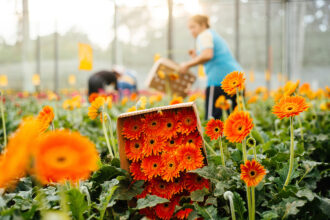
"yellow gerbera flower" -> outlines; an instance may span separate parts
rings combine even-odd
[[[102,97],[97,97],[91,104],[91,105],[88,109],[88,114],[89,118],[93,120],[99,116],[102,111],[100,108],[104,105],[105,101],[106,100]]]

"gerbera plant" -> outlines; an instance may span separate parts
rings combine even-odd
[[[284,188],[289,184],[292,172],[293,172],[294,156],[294,140],[293,125],[293,121],[294,117],[305,111],[309,108],[309,106],[306,102],[305,98],[301,96],[286,96],[281,99],[273,108],[273,112],[277,117],[281,119],[286,118],[290,118],[290,154],[289,169],[287,177],[283,187]]]
[[[222,138],[223,134],[224,124],[221,120],[212,119],[208,121],[208,122],[205,129],[206,130],[205,133],[209,136],[211,140],[215,140],[219,141],[220,153],[221,158],[222,162],[222,165],[225,166],[225,158],[222,143]]]
[[[189,195],[191,192],[205,188],[209,188],[209,181],[195,174],[187,172],[206,166],[203,151],[203,140],[197,128],[197,120],[194,111],[190,108],[182,108],[184,109],[165,110],[157,112],[153,112],[126,118],[123,123],[122,133],[125,143],[125,154],[130,163],[129,168],[131,174],[134,180],[145,180],[145,189],[137,198],[144,198],[148,195],[154,195],[170,200],[167,203],[159,204],[153,209],[149,208],[141,209],[140,214],[151,218],[172,219],[176,217],[180,219],[186,218],[192,210],[190,209],[185,209],[175,214],[175,207],[178,203],[182,195]]]

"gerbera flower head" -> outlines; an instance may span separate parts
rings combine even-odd
[[[204,158],[199,147],[195,147],[197,146],[193,144],[187,144],[180,147],[177,152],[179,161],[180,161],[180,165],[179,166],[181,171],[185,170],[188,171],[193,170],[199,168],[203,166],[203,162]]]
[[[88,99],[91,104],[99,95],[100,94],[93,92],[95,93],[92,93],[90,94]]]
[[[141,162],[132,162],[130,165],[130,172],[134,179],[135,180],[147,180],[147,179],[146,175],[142,172],[141,167]]]
[[[193,210],[194,209],[188,208],[184,208],[180,210],[174,215],[179,219],[188,219],[189,215]]]
[[[162,161],[163,165],[163,169],[161,174],[162,178],[163,179],[167,181],[173,181],[174,178],[178,177],[180,172],[179,167],[179,162],[176,157],[175,154],[169,153],[163,153],[161,156]]]
[[[126,155],[128,159],[133,161],[134,162],[140,160],[144,157],[143,150],[144,142],[142,137],[141,139],[135,140],[126,140],[125,145],[125,149]]]
[[[284,97],[278,102],[280,103],[275,104],[275,105],[272,110],[273,114],[275,114],[278,118],[282,119],[286,117],[292,117],[298,115],[302,112],[307,110],[309,107],[309,106],[306,102],[304,97],[300,96],[286,96],[288,97]]]
[[[50,106],[44,106],[42,110],[40,111],[38,116],[37,118],[40,123],[41,127],[41,130],[44,131],[48,128],[50,124],[53,120],[54,119],[54,115],[53,108]]]
[[[244,81],[245,83],[244,73],[236,71],[233,72],[227,75],[226,76],[222,82],[221,88],[222,86],[222,88],[227,94],[232,96],[236,94],[236,90],[238,89],[240,91],[244,89]]]
[[[184,188],[185,190],[185,185],[183,184],[184,182],[184,178],[182,174],[181,176],[178,176],[180,177],[174,179],[171,183],[171,187],[172,187],[173,194],[177,194],[183,192]]]
[[[144,130],[144,128],[140,116],[135,116],[133,117],[128,118],[130,119],[125,119],[122,130],[122,135],[128,139],[133,140],[139,139],[141,134]]]
[[[174,96],[172,100],[170,101],[170,105],[173,105],[183,103],[183,97],[179,96]]]
[[[229,115],[229,116],[225,122],[224,127],[224,133],[226,137],[229,141],[233,143],[237,143],[242,142],[245,137],[249,134],[253,127],[253,122],[251,117],[250,117],[248,112],[241,111],[237,111],[233,113]]]
[[[145,157],[142,162],[141,165],[142,170],[145,175],[146,175],[148,179],[151,179],[160,175],[162,170],[161,156],[151,156],[149,157]]]
[[[63,183],[66,181],[76,182],[80,180],[85,180],[90,176],[91,172],[97,170],[98,168],[99,155],[94,144],[85,137],[76,132],[71,133],[71,132],[63,130],[49,132],[39,138],[36,144],[36,149],[34,154],[35,158],[34,171],[37,178],[42,184],[59,183]]]
[[[192,132],[196,130],[197,126],[197,121],[196,116],[193,110],[189,108],[187,108],[179,111],[179,117],[181,121],[178,131],[182,133],[187,135]]]
[[[210,184],[209,180],[206,179],[201,177],[197,174],[193,173],[186,173],[184,177],[184,184],[187,190],[190,192],[198,190],[202,190],[204,188],[210,189]]]
[[[244,180],[244,181],[248,187],[255,186],[257,186],[264,177],[266,175],[266,171],[263,166],[253,159],[252,161],[247,160],[245,163],[240,165],[241,171],[241,179]]]
[[[149,208],[143,208],[145,209],[140,209],[139,212],[139,214],[145,216],[149,219],[153,219],[152,220],[156,219],[157,216],[156,215],[153,209]]]
[[[298,79],[296,83],[295,83],[291,81],[289,81],[285,84],[284,89],[284,94],[285,96],[289,96],[293,94],[295,92],[299,85],[300,81]]]
[[[227,110],[229,109],[231,104],[230,103],[226,98],[224,95],[219,96],[216,100],[215,105],[215,107],[220,109]]]
[[[216,140],[223,136],[224,123],[220,120],[216,119],[210,119],[207,124],[205,129],[205,133],[209,136],[211,140]]]
[[[97,97],[91,104],[91,105],[88,109],[88,114],[89,118],[93,120],[97,118],[101,113],[102,111],[101,107],[104,105],[105,101],[104,97]]]
[[[253,96],[249,99],[247,103],[250,104],[252,104],[258,101],[258,97],[259,96],[255,95]],[[266,93],[265,92],[265,94],[266,94]]]
[[[2,155],[0,155],[0,168],[1,172],[0,177],[0,188],[8,188],[14,186],[17,181],[26,174],[27,170],[29,166],[31,153],[35,149],[31,148],[35,140],[39,136],[40,132],[40,125],[38,121],[33,118],[26,118],[20,125],[16,132],[9,138],[8,145],[6,146]]]
[[[303,95],[307,95],[311,90],[310,84],[308,83],[303,83],[300,87],[298,93],[299,91],[299,94]]]
[[[171,199],[174,193],[173,190],[173,188],[170,182],[167,182],[159,178],[154,178],[156,179],[153,179],[149,182],[147,187],[150,194],[156,195],[163,198],[170,199]]]
[[[165,141],[164,150],[164,151],[169,152],[173,152],[175,151],[180,147],[181,143],[181,137],[180,135],[176,138],[169,139]]]
[[[154,113],[147,114],[145,117],[144,130],[144,131],[146,135],[154,136],[158,136],[161,134],[163,134],[165,124],[161,113],[156,112]]]
[[[179,121],[178,120],[177,114],[173,111],[168,111],[164,112],[164,132],[163,134],[166,139],[170,139],[173,137],[177,136],[177,132],[178,128],[179,127],[181,122]]]
[[[193,132],[186,136],[187,135],[182,135],[180,138],[180,144],[183,145],[189,144],[193,144],[197,147],[202,147],[203,142],[202,138],[197,130]]]
[[[143,153],[145,156],[155,155],[159,155],[163,150],[165,145],[165,141],[164,137],[160,136],[147,136],[144,138],[144,142]]]
[[[178,199],[174,198],[171,202],[167,203],[158,204],[155,208],[156,215],[161,219],[167,220],[171,219],[175,210],[175,206],[178,205]]]

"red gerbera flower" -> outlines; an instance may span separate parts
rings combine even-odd
[[[184,188],[185,188],[184,183],[184,179],[181,175],[181,177],[175,178],[171,183],[172,190],[173,194],[177,194],[183,192]]]
[[[142,172],[141,167],[141,162],[132,162],[130,166],[130,172],[133,177],[134,180],[147,180],[147,176]]]
[[[178,203],[178,199],[176,198],[174,198],[171,202],[167,203],[158,204],[155,208],[156,215],[161,219],[167,220],[172,218],[172,216],[175,210],[175,207]]]
[[[223,136],[224,123],[220,120],[210,119],[212,120],[209,120],[206,126],[205,131],[206,129],[205,133],[212,139],[210,140],[215,140],[219,139],[219,137]]]
[[[142,121],[141,123],[141,118],[140,116],[136,116],[125,120],[123,124],[123,127],[122,132],[123,136],[131,140],[138,139],[140,136],[143,130]]]
[[[193,144],[185,144],[187,145],[183,145],[178,149],[177,154],[178,152],[178,158],[180,162],[180,170],[184,170],[188,171],[193,170],[199,168],[203,166],[203,160],[204,160],[203,156],[201,152],[201,149],[197,147]]]
[[[163,115],[157,112],[156,113],[152,113],[148,114],[145,116],[144,131],[148,136],[158,136],[161,134],[163,135],[165,123],[164,122]]]
[[[167,181],[173,181],[173,178],[175,178],[179,176],[179,171],[180,173],[179,166],[179,162],[174,154],[170,153],[163,153],[161,157],[162,161],[163,169],[161,174],[162,178],[163,179]]]
[[[193,131],[196,130],[197,125],[197,121],[196,116],[193,110],[191,109],[186,108],[186,109],[180,111],[179,114],[179,118],[181,122],[180,127],[179,125],[178,131],[182,133],[187,135]]]
[[[141,166],[143,172],[147,177],[149,179],[153,179],[151,178],[155,177],[159,176],[162,170],[162,168],[161,157],[159,156],[149,156],[151,157],[147,157],[142,161]]]
[[[163,180],[159,178],[155,178],[157,179],[152,179],[148,184],[147,189],[148,187],[148,192],[153,195],[156,195],[160,197],[168,199],[172,198],[173,194],[174,194],[172,185],[170,183]]]
[[[165,144],[165,140],[164,138],[160,136],[155,136],[149,135],[145,137],[143,150],[143,154],[146,156],[155,155],[159,155],[163,150]]]
[[[179,120],[178,122],[177,114],[173,111],[166,111],[164,114],[164,121],[165,125],[164,128],[164,132],[163,134],[167,139],[171,139],[173,137],[177,136],[177,132],[178,128],[179,127],[181,122]]]
[[[126,155],[128,159],[133,161],[134,162],[140,160],[144,157],[143,150],[143,138],[138,139],[140,140],[126,140],[125,145],[125,149]]]
[[[181,136],[181,144],[183,145],[190,144],[194,144],[196,147],[201,148],[203,143],[203,142],[202,138],[197,130],[194,132],[193,132],[186,136]]]
[[[140,209],[139,212],[139,214],[147,217],[148,219],[155,220],[157,217],[153,209],[151,208],[143,208],[145,209]]]
[[[190,192],[198,190],[202,190],[204,187],[208,189],[210,188],[210,184],[209,180],[203,178],[196,174],[192,173],[187,173],[184,177],[185,188]]]
[[[142,192],[142,193],[136,196],[137,199],[144,198],[146,197],[149,192],[147,186]]]
[[[176,214],[175,216],[179,219],[187,219],[189,215],[193,210],[194,209],[189,208],[186,208],[179,210]]]
[[[180,134],[177,138],[173,138],[166,141],[165,140],[164,152],[173,152],[177,150],[181,145],[181,138]]]

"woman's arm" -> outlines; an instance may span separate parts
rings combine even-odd
[[[206,48],[208,49],[204,49],[199,56],[197,56],[189,61],[185,62],[181,64],[180,65],[179,71],[180,73],[184,73],[188,72],[189,68],[190,68],[197,65],[202,64],[212,59],[213,57],[213,48]]]

